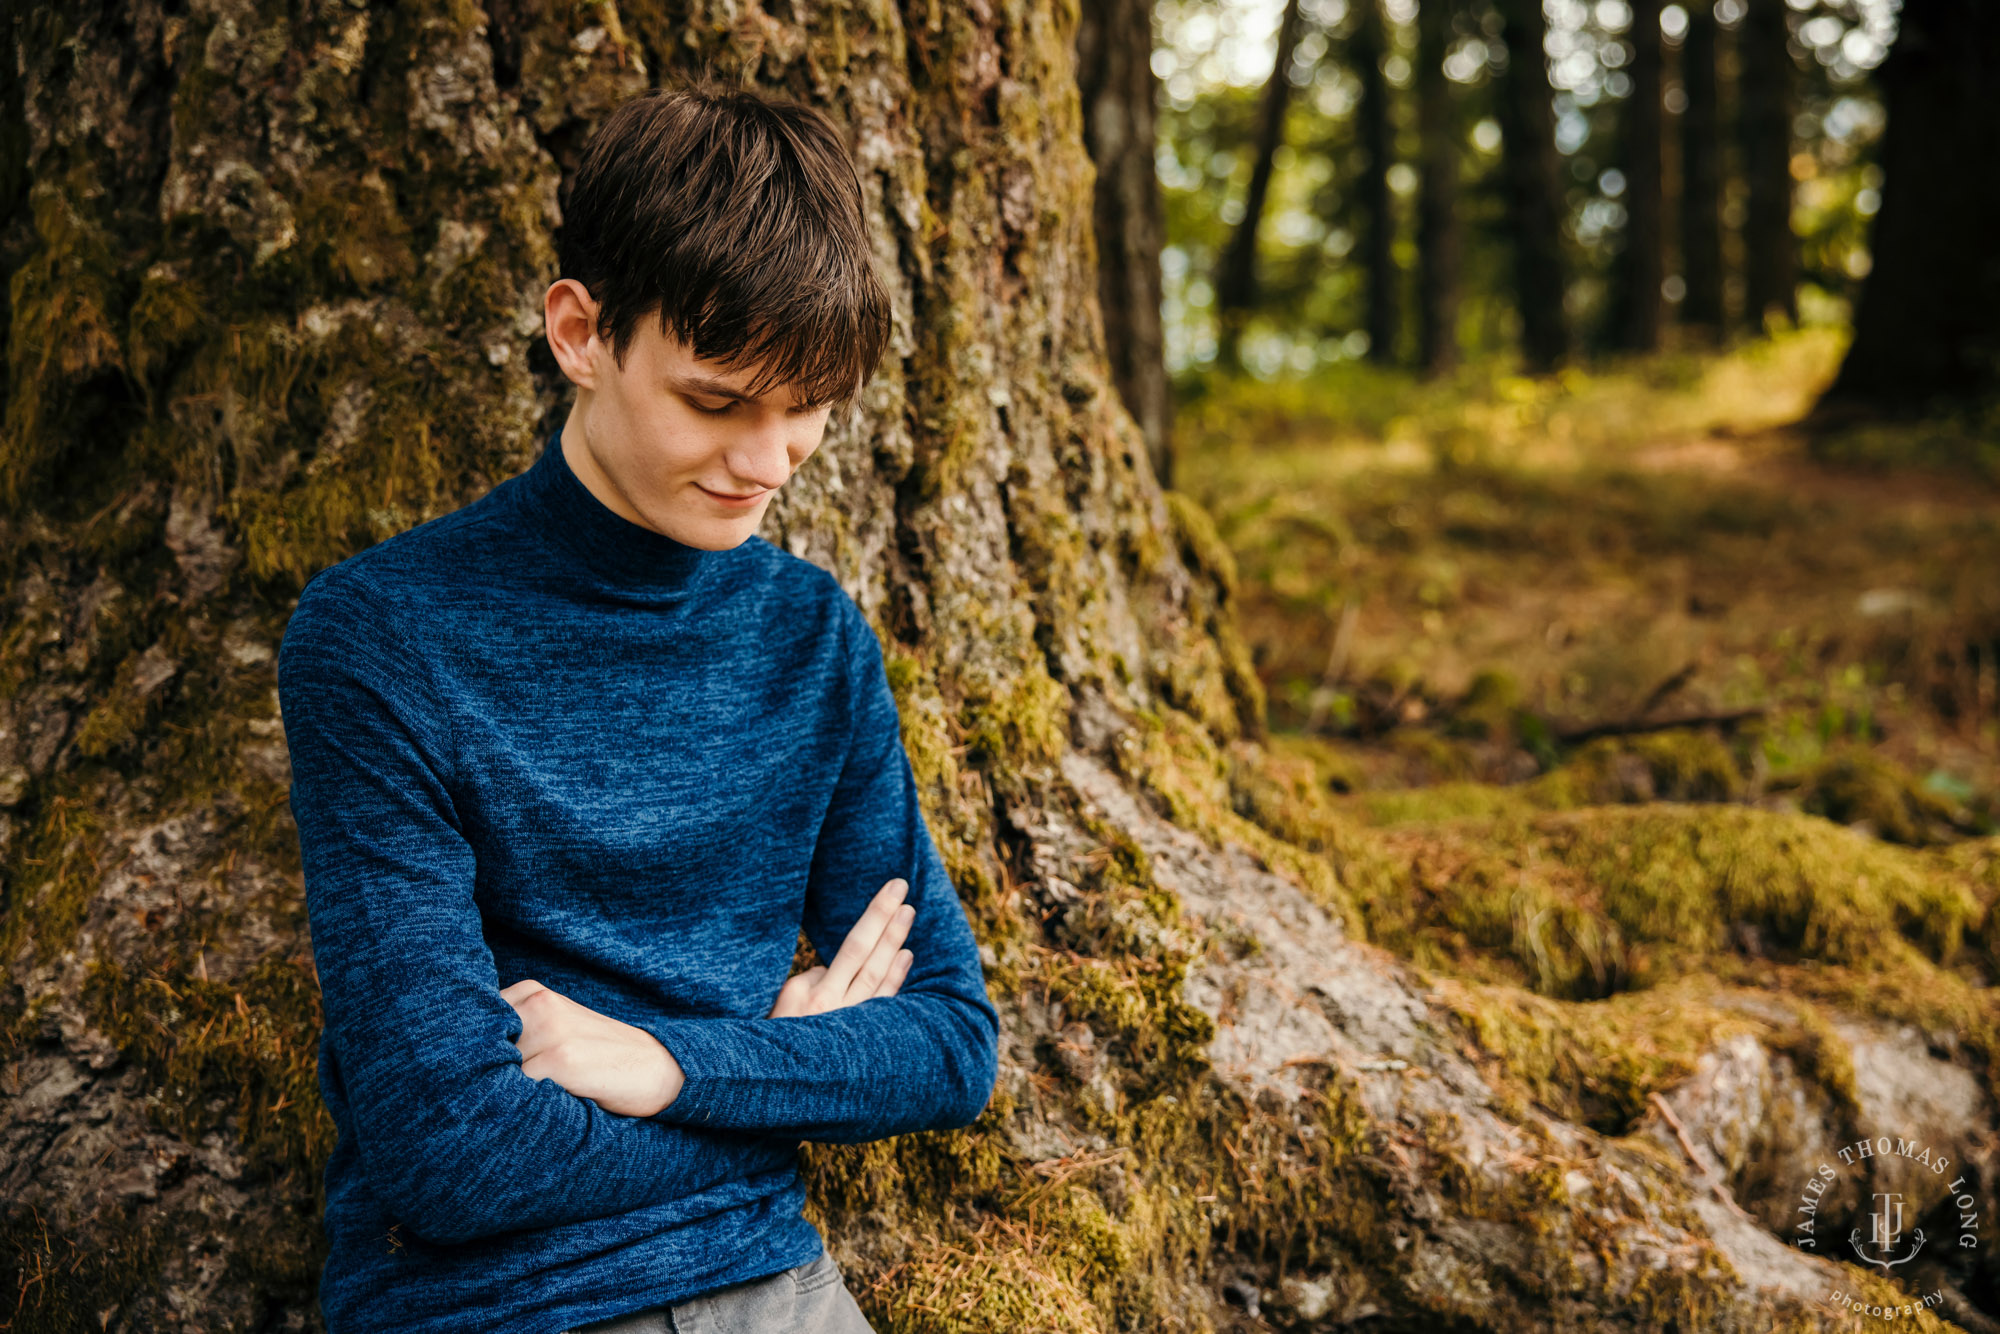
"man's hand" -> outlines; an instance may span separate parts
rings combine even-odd
[[[521,1016],[524,1030],[515,1041],[523,1055],[522,1070],[534,1079],[552,1079],[575,1096],[591,1099],[608,1112],[637,1117],[650,1117],[672,1103],[684,1083],[683,1069],[658,1039],[643,1030],[593,1010],[533,980],[527,978],[499,992]]]
[[[522,1017],[523,1031],[515,1041],[523,1055],[523,1072],[535,1079],[552,1079],[575,1096],[590,1098],[606,1111],[637,1117],[653,1116],[674,1102],[684,1084],[685,1074],[671,1053],[651,1033],[595,1011],[529,978],[499,992]],[[896,878],[883,886],[847,936],[831,964],[814,967],[786,981],[769,1018],[817,1014],[855,1004],[875,996],[895,996],[913,961],[912,952],[901,947],[914,919],[914,908],[904,903],[908,882]]]
[[[860,1003],[868,998],[895,996],[913,961],[912,951],[900,949],[914,919],[915,908],[903,902],[908,890],[907,881],[897,878],[886,883],[851,929],[830,965],[817,965],[786,980],[769,1016],[773,1018],[812,1015]]]

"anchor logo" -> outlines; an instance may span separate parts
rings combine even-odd
[[[1876,1206],[1870,1217],[1870,1239],[1864,1246],[1860,1228],[1853,1228],[1849,1239],[1855,1253],[1863,1262],[1883,1268],[1886,1272],[1913,1259],[1924,1245],[1925,1235],[1921,1228],[1911,1231],[1913,1242],[1907,1254],[1894,1258],[1871,1255],[1866,1247],[1872,1247],[1885,1254],[1893,1250],[1902,1238],[1903,1196],[1897,1193],[1882,1193],[1874,1195]]]

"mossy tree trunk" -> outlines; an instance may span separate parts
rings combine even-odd
[[[1142,429],[1160,484],[1172,486],[1171,422],[1172,404],[1165,354],[1162,302],[1163,203],[1156,171],[1156,104],[1159,80],[1152,68],[1152,7],[1148,0],[1088,0],[1080,6],[1077,41],[1082,133],[1095,170],[1094,225],[1107,359],[1122,400]]]
[[[1001,1088],[977,1126],[853,1148],[810,1147],[811,1210],[883,1330],[1211,1330],[1260,1292],[1301,1320],[1528,1330],[1658,1327],[1674,1312],[1708,1329],[1818,1328],[1809,1290],[1834,1270],[1746,1236],[1672,1160],[1509,1096],[1447,1001],[1395,957],[1357,940],[1359,896],[1415,894],[1394,867],[1292,826],[1260,793],[1262,699],[1231,618],[1232,562],[1202,510],[1156,484],[1105,373],[1069,7],[1042,0],[1007,5],[692,5],[200,0],[193,4],[11,10],[0,199],[10,276],[0,524],[0,842],[6,872],[0,930],[0,1279],[15,1331],[316,1329],[319,1181],[332,1131],[316,1089],[317,1011],[272,654],[310,572],[471,499],[528,464],[564,389],[537,337],[562,177],[595,119],[647,82],[705,65],[824,105],[848,130],[896,309],[896,343],[879,379],[788,489],[765,535],[835,571],[879,627],[934,831],[976,927],[1005,1024]]]

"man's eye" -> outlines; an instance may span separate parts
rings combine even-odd
[[[688,399],[689,404],[699,412],[709,415],[719,415],[726,412],[734,405],[734,401],[726,401],[717,406],[711,406],[696,399]]]

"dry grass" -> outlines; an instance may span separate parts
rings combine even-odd
[[[1452,779],[1518,783],[1563,761],[1584,729],[1706,717],[1736,750],[1749,800],[1780,798],[1808,808],[1813,776],[1863,753],[1963,817],[1961,833],[1991,828],[2000,774],[2000,490],[1961,475],[1847,471],[1816,463],[1789,424],[1806,409],[1839,362],[1840,336],[1814,329],[1705,360],[1680,358],[1537,382],[1468,375],[1433,388],[1368,370],[1305,385],[1218,385],[1183,414],[1180,484],[1210,509],[1240,571],[1239,618],[1279,730],[1316,730],[1341,745],[1355,786],[1391,789]],[[1820,813],[1870,819],[1834,794]]]

